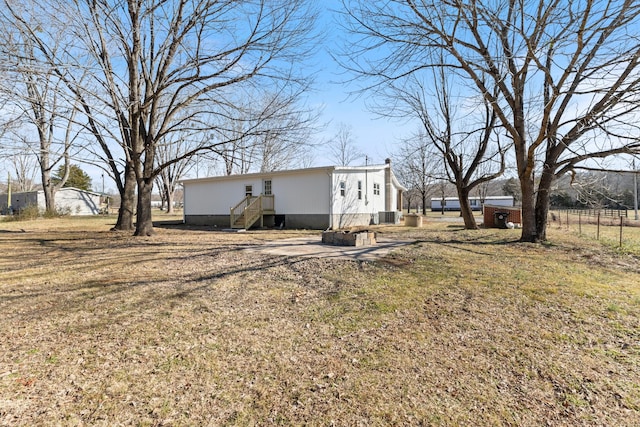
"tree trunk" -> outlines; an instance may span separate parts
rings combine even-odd
[[[549,209],[551,187],[555,178],[554,174],[550,168],[544,168],[539,184],[535,208],[535,223],[539,241],[546,241],[546,236],[547,224]]]
[[[426,215],[426,211],[427,207],[426,203],[427,199],[427,195],[426,192],[422,192],[422,215]]]
[[[168,185],[165,185],[165,191],[164,189],[165,196],[165,200],[167,204],[167,208],[166,213],[169,214],[173,214],[174,212],[174,202],[173,204],[174,195],[172,191],[170,189]]]
[[[173,214],[175,213],[174,204],[174,194],[171,192],[169,192],[167,198],[167,202],[168,206],[167,211],[168,214]]]
[[[48,173],[42,173],[43,185],[43,191],[45,199],[45,214],[53,214],[56,212],[55,205],[55,192]]]
[[[53,185],[51,181],[51,174],[49,168],[49,154],[46,146],[41,143],[41,149],[39,161],[40,170],[41,174],[41,178],[45,201],[45,212],[51,214],[55,212],[54,190]]]
[[[147,179],[143,178],[138,180],[138,197],[136,221],[136,229],[134,235],[137,236],[150,236],[154,233],[152,218],[151,199],[153,187],[153,179]]]
[[[160,209],[161,211],[165,211],[166,207],[167,200],[165,191],[160,191],[160,196],[161,200]]]
[[[466,187],[458,187],[457,190],[461,211],[461,215],[464,221],[465,229],[478,229],[478,227],[469,202],[469,189]]]
[[[130,231],[134,229],[133,224],[134,213],[136,204],[135,194],[136,184],[135,173],[132,167],[128,163],[125,167],[125,173],[123,189],[120,194],[121,198],[121,202],[118,214],[118,219],[116,225],[111,229],[114,231]]]
[[[533,176],[530,173],[528,176],[520,178],[520,182],[522,194],[522,231],[520,241],[525,242],[538,242],[539,240],[536,226],[535,213],[535,188]]]

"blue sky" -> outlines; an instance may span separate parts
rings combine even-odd
[[[319,32],[323,35],[323,39],[313,58],[309,58],[310,72],[317,72],[314,90],[308,94],[307,107],[323,112],[320,118],[321,130],[316,136],[316,142],[326,143],[331,140],[337,131],[339,124],[343,123],[351,127],[353,140],[359,151],[363,153],[362,157],[351,164],[354,165],[365,165],[365,156],[369,164],[382,164],[390,155],[400,138],[415,129],[408,124],[379,117],[367,110],[365,102],[367,95],[355,96],[351,94],[358,89],[357,84],[348,81],[350,77],[330,55],[338,53],[345,34],[338,24],[336,10],[342,7],[340,0],[319,1],[320,15],[318,25]],[[321,144],[316,150],[313,166],[331,165],[335,163],[327,153],[326,144]],[[90,172],[95,188],[101,188],[102,183],[101,172]],[[115,188],[106,176],[105,189]]]
[[[337,0],[319,1],[320,17],[318,24],[320,33],[325,36],[314,57],[308,62],[313,65],[312,72],[317,72],[315,90],[308,95],[308,107],[322,111],[320,121],[322,129],[316,136],[316,142],[328,142],[335,134],[339,124],[343,123],[351,127],[354,142],[360,152],[367,156],[368,164],[382,164],[394,149],[394,144],[403,136],[414,129],[409,125],[378,117],[367,109],[365,100],[367,95],[351,96],[349,95],[359,87],[354,83],[348,82],[349,77],[333,59],[331,53],[337,54],[345,35],[337,22],[335,10],[341,8],[341,2]],[[326,149],[321,146],[316,151],[314,166],[329,165],[334,163],[328,154]],[[82,166],[91,176],[94,188],[100,192],[102,188],[102,171],[86,166]],[[105,174],[105,191],[115,191],[115,186]],[[365,164],[365,156],[351,163],[355,165]]]
[[[320,119],[323,128],[316,136],[316,142],[327,142],[334,136],[339,125],[343,123],[351,127],[354,142],[363,157],[353,162],[354,165],[364,164],[366,154],[369,164],[381,164],[391,153],[400,138],[414,129],[409,125],[378,117],[367,109],[365,103],[366,95],[350,96],[350,93],[358,88],[356,84],[348,82],[350,76],[345,74],[343,69],[332,59],[331,53],[338,54],[341,44],[346,36],[337,22],[336,10],[342,7],[340,0],[326,0],[317,3],[320,10],[319,31],[324,37],[314,56],[310,61],[313,66],[310,71],[318,73],[314,91],[309,93],[307,107],[323,112]],[[91,177],[94,189],[102,192],[102,170],[87,164],[79,164]],[[334,163],[327,154],[327,148],[322,146],[317,149],[314,166],[327,165]],[[105,173],[104,180],[104,190],[115,191],[115,185]],[[0,168],[5,176],[7,172]]]
[[[319,106],[323,112],[322,121],[330,122],[325,130],[319,135],[319,139],[328,139],[334,135],[339,124],[344,123],[351,126],[354,139],[360,151],[367,155],[370,163],[384,163],[384,159],[394,150],[394,145],[404,136],[414,130],[410,125],[379,117],[367,110],[365,99],[369,95],[349,96],[358,89],[357,84],[348,81],[350,77],[331,57],[330,52],[338,54],[345,34],[336,21],[337,17],[334,11],[341,8],[341,2],[337,0],[321,1],[321,13],[319,25],[325,39],[314,60],[320,67],[316,84],[317,91],[310,95],[310,107]],[[321,164],[327,164],[331,162],[319,153],[316,163]],[[360,163],[364,164],[364,156]]]

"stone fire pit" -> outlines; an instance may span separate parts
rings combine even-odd
[[[335,231],[326,231],[322,233],[322,243],[325,244],[339,246],[367,246],[376,244],[376,233],[368,230],[358,231],[350,231],[339,230]]]

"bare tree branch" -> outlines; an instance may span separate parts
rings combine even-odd
[[[363,84],[363,89],[376,95],[388,95],[390,87],[400,87],[428,69],[440,69],[465,80],[464,87],[484,98],[512,144],[522,192],[523,226],[521,240],[537,241],[546,239],[546,221],[549,205],[549,192],[555,179],[572,168],[605,157],[638,153],[638,106],[640,99],[640,44],[635,29],[640,23],[640,4],[629,0],[615,0],[575,2],[552,1],[480,0],[469,1],[395,0],[382,3],[362,1],[343,2],[346,11],[346,27],[355,41],[347,44],[342,62]]]

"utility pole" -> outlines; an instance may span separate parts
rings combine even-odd
[[[12,174],[8,173],[8,185],[7,204],[7,214],[12,214],[12,208],[11,199],[12,195],[11,180],[11,175]]]
[[[635,159],[634,158],[632,165],[634,177],[634,209],[635,215],[634,217],[636,221],[639,219],[638,208],[638,184],[637,179],[638,173],[636,169],[635,163]]]

